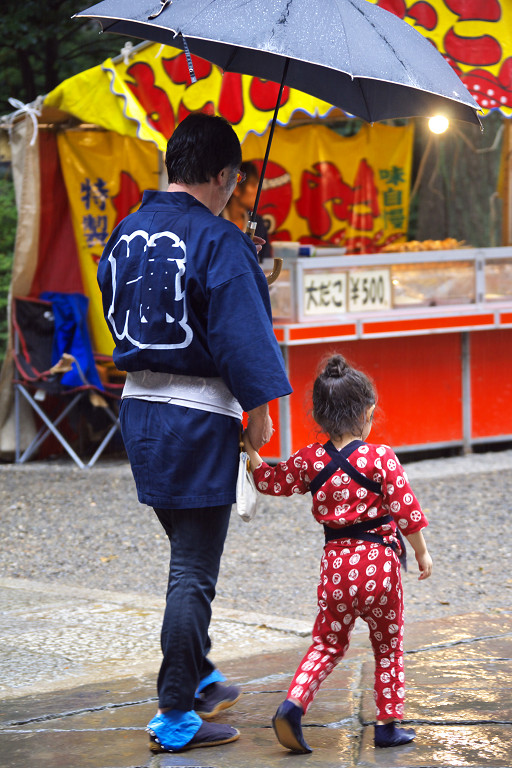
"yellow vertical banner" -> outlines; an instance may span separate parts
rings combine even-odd
[[[97,265],[110,234],[119,221],[137,208],[140,203],[144,189],[158,189],[159,161],[157,148],[151,143],[109,132],[82,130],[61,132],[58,137],[59,156],[70,205],[84,290],[90,301],[89,310],[89,323],[92,335],[93,348],[101,354],[112,354],[113,342],[103,316],[101,297],[96,278]]]
[[[408,226],[410,185],[414,126],[395,127],[380,125],[363,125],[355,136],[344,137],[324,126],[311,125],[290,129],[276,128],[258,212],[266,219],[271,239],[346,247],[348,252],[378,253],[385,245],[405,240]],[[243,158],[261,167],[266,145],[266,138],[250,134],[243,143]]]

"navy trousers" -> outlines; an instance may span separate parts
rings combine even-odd
[[[229,524],[231,505],[193,509],[154,509],[170,540],[171,549],[168,588],[161,637],[163,659],[158,678],[158,689],[159,707],[188,711],[194,709],[194,696],[199,682],[213,672],[215,667],[207,657],[210,650],[209,626],[211,618],[211,604],[214,598],[221,558]]]

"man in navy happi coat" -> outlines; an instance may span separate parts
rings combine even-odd
[[[241,158],[240,144],[232,128],[222,119],[193,113],[180,124],[169,141],[166,156],[169,184],[167,192],[145,192],[140,209],[123,220],[112,234],[99,263],[98,276],[106,318],[115,342],[114,359],[118,368],[128,372],[120,413],[122,430],[140,501],[153,507],[171,542],[171,558],[167,599],[161,635],[163,658],[158,680],[159,711],[149,724],[151,750],[175,751],[225,743],[239,738],[237,729],[209,721],[240,698],[239,689],[223,684],[224,678],[208,657],[211,608],[236,485],[241,413],[247,411],[250,440],[258,448],[270,439],[272,428],[267,403],[292,391],[272,328],[267,282],[258,264],[257,247],[235,225],[219,216],[237,183]]]

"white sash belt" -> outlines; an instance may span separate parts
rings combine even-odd
[[[123,392],[122,398],[133,398],[173,404],[221,414],[241,419],[243,414],[243,409],[221,378],[207,378],[148,371],[128,372]]]

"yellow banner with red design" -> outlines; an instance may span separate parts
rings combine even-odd
[[[355,136],[344,137],[323,126],[315,125],[286,129],[277,126],[264,182],[258,213],[265,218],[272,239],[317,244],[345,246],[349,252],[377,253],[384,245],[405,240],[408,225],[410,185],[414,126],[396,127],[381,125],[364,125]],[[266,147],[265,137],[249,135],[243,145],[243,157],[260,168]]]
[[[59,155],[70,206],[84,290],[90,301],[89,316],[94,350],[100,353],[110,355],[113,349],[113,341],[103,317],[101,298],[96,278],[97,264],[110,234],[119,221],[138,207],[144,188],[158,189],[159,167],[158,150],[150,143],[127,137],[111,132],[83,130],[62,132],[58,136]]]
[[[512,0],[368,0],[406,20],[431,41],[449,62],[483,110],[499,109],[508,117],[512,116]]]
[[[109,60],[63,82],[45,98],[45,105],[69,112],[85,122],[97,125],[121,134],[152,141],[163,151],[176,125],[192,112],[199,111],[223,116],[231,123],[241,142],[249,132],[264,133],[272,117],[280,87],[275,83],[255,77],[233,73],[223,73],[220,68],[192,55],[197,82],[192,85],[185,54],[176,48],[152,44],[138,49],[126,63]],[[300,111],[306,115],[323,117],[333,109],[332,105],[308,95],[285,87],[282,96],[278,122],[285,126],[295,112]]]

